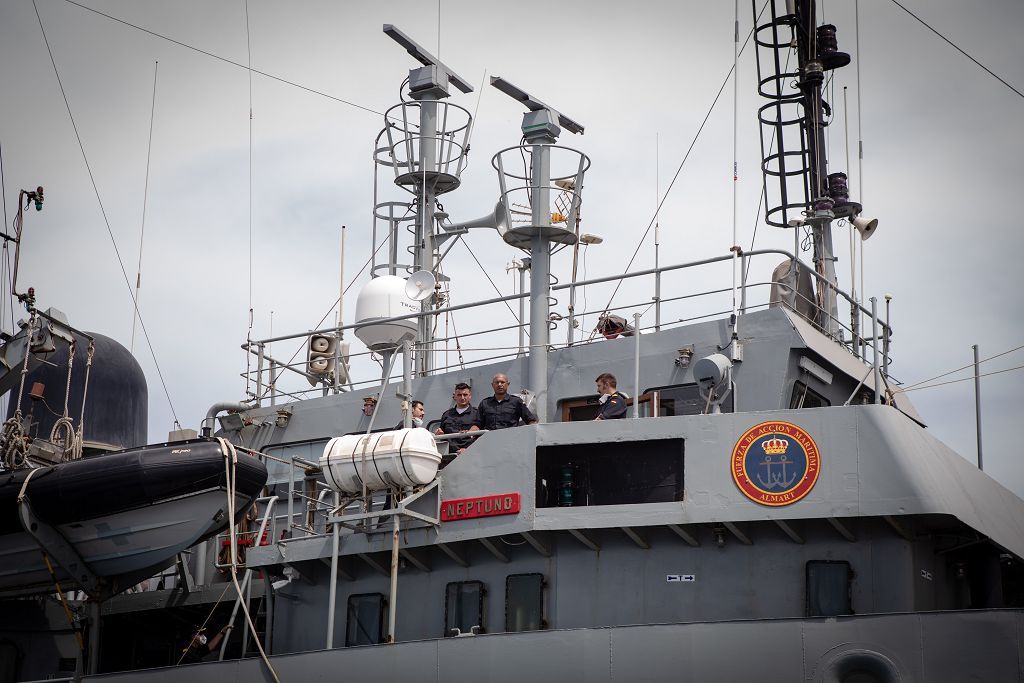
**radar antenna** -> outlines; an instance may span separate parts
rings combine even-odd
[[[423,272],[438,280],[443,279],[437,272],[438,248],[443,236],[438,236],[435,216],[438,196],[457,189],[466,162],[471,116],[464,108],[442,101],[450,96],[450,85],[464,93],[473,92],[473,86],[393,24],[383,24],[383,32],[408,52],[421,66],[411,69],[408,76],[408,100],[389,109],[385,115],[386,146],[375,149],[374,158],[376,166],[393,168],[395,185],[414,196],[409,203],[378,201],[374,213],[375,223],[373,252],[376,253],[376,221],[386,221],[389,263],[384,267],[389,275],[395,275],[399,268],[416,273]],[[430,317],[425,315],[418,319],[416,339],[416,371],[424,376],[433,369],[433,331]],[[412,264],[398,264],[398,242],[403,225],[411,234]],[[432,287],[419,301],[419,311],[428,313],[439,301]]]
[[[521,128],[525,144],[504,150],[493,157],[492,164],[498,172],[503,207],[530,206],[530,222],[525,225],[513,221],[510,208],[506,208],[508,229],[502,236],[505,243],[531,252],[530,342],[533,349],[529,355],[527,385],[536,397],[536,411],[541,423],[547,420],[547,355],[550,333],[551,282],[550,277],[551,244],[574,244],[577,240],[575,225],[580,205],[584,174],[591,161],[581,152],[555,144],[563,128],[575,134],[582,134],[585,127],[556,109],[500,77],[491,77],[491,85],[526,107]],[[505,157],[511,157],[508,168],[521,168],[513,161],[522,159],[522,155],[530,155],[529,172],[506,170]],[[551,210],[552,192],[565,199],[560,203],[558,216],[553,216]],[[553,151],[559,154],[556,170],[552,173]],[[557,170],[567,157],[570,163]]]
[[[846,173],[828,173],[824,132],[832,109],[823,98],[826,73],[850,64],[850,55],[839,51],[835,25],[817,25],[816,4],[813,0],[769,0],[770,20],[757,26],[758,2],[754,2],[755,39],[758,70],[758,94],[769,101],[757,110],[761,130],[762,165],[765,193],[765,220],[770,225],[782,228],[808,226],[812,231],[815,269],[826,281],[818,283],[818,310],[816,323],[822,331],[838,339],[842,336],[838,315],[836,297],[837,281],[830,223],[837,218],[853,219],[861,213],[861,205],[850,200]],[[795,46],[797,64],[791,70],[788,52]]]

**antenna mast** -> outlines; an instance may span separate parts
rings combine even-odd
[[[589,160],[582,152],[555,145],[563,128],[573,133],[583,134],[583,126],[500,77],[491,77],[491,85],[524,105],[527,109],[521,127],[525,144],[504,150],[493,157],[492,164],[498,171],[502,194],[500,205],[504,207],[509,228],[502,236],[507,244],[531,251],[530,339],[531,351],[528,357],[528,387],[536,396],[535,410],[541,423],[547,419],[547,356],[550,333],[550,263],[552,243],[570,245],[577,242],[575,227],[580,205],[584,174],[589,166]],[[553,216],[551,210],[551,195],[552,191],[569,193],[570,198],[568,215]],[[509,207],[514,205],[530,206],[529,225],[514,225]],[[519,155],[529,155],[530,165],[527,175],[516,175],[522,171],[506,170],[504,158],[512,158],[511,169]],[[576,163],[565,165],[566,172],[552,169],[552,153],[555,149]]]
[[[439,195],[456,189],[460,184],[460,174],[466,163],[466,143],[471,117],[465,109],[441,101],[450,96],[449,85],[467,94],[473,91],[472,86],[396,27],[385,23],[383,32],[404,48],[423,66],[409,71],[408,85],[411,102],[404,102],[389,109],[385,116],[385,125],[389,141],[390,160],[396,172],[395,183],[414,196],[413,205],[415,212],[411,271],[427,271],[439,279],[437,249],[442,241],[435,231],[435,202]],[[423,316],[418,320],[417,341],[417,372],[425,376],[433,369],[433,326],[430,316]],[[437,302],[437,295],[433,294],[420,301],[421,312],[428,312]],[[397,240],[398,223],[392,219],[390,227],[393,239]],[[401,266],[391,261],[390,272]]]
[[[816,0],[769,0],[771,14],[768,23],[755,26],[755,38],[759,80],[758,93],[769,101],[759,109],[766,203],[765,222],[776,227],[799,229],[803,225],[811,229],[814,246],[814,266],[827,284],[818,283],[817,324],[827,334],[838,339],[842,336],[838,317],[836,295],[837,282],[831,224],[837,218],[853,219],[861,213],[861,205],[850,200],[846,173],[828,173],[825,140],[826,118],[831,115],[831,107],[823,98],[826,72],[845,66],[851,62],[850,55],[838,51],[835,26],[828,24],[817,26]],[[786,72],[784,54],[796,45],[797,66],[795,72]],[[756,25],[758,9],[756,0],[753,4]],[[795,91],[788,86],[793,80],[798,85]]]

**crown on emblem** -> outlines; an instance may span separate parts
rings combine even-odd
[[[784,454],[790,445],[788,440],[775,436],[774,438],[764,441],[761,445],[764,452],[768,455],[777,455]]]

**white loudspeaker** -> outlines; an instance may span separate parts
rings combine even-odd
[[[349,345],[345,342],[340,341],[334,334],[313,334],[308,338],[307,353],[307,379],[313,387],[321,381],[333,381],[335,375],[339,376],[338,381],[343,383],[348,381],[348,367]],[[341,360],[341,367],[337,367],[336,356]]]
[[[473,220],[442,226],[445,230],[450,232],[464,229],[486,227],[496,229],[500,235],[504,235],[508,229],[508,213],[504,201],[498,200],[492,213]]]
[[[853,225],[860,234],[862,240],[866,240],[872,236],[877,228],[878,223],[878,219],[874,218],[868,218],[858,215],[852,221]]]
[[[436,278],[428,271],[421,270],[413,273],[407,279],[405,285],[405,293],[408,298],[414,301],[423,301],[435,292]]]

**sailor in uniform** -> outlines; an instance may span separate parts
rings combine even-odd
[[[498,372],[492,379],[493,396],[485,397],[478,406],[478,427],[487,430],[501,429],[518,426],[521,422],[529,425],[536,424],[538,420],[536,414],[517,396],[508,394],[509,382],[507,375]]]
[[[453,399],[456,405],[442,414],[439,425],[435,430],[435,434],[451,434],[479,430],[477,424],[479,420],[477,409],[470,404],[472,395],[470,386],[465,383],[457,383],[454,388]],[[472,442],[471,438],[465,437],[458,439],[450,439],[449,444],[449,451],[460,455]],[[443,465],[448,463],[442,461]]]
[[[618,419],[626,417],[627,407],[627,397],[616,390],[617,382],[615,376],[610,373],[603,373],[596,378],[597,391],[600,395],[598,412],[594,420]]]
[[[414,400],[410,403],[411,415],[411,426],[415,428],[424,426],[424,422],[425,408],[423,402],[418,400]],[[404,428],[404,418],[392,429],[397,430]]]

